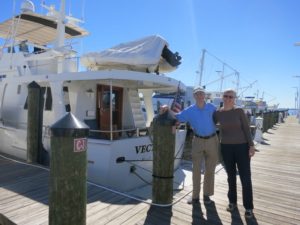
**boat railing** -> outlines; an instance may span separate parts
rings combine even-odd
[[[118,129],[110,130],[90,129],[89,136],[89,138],[95,139],[99,139],[114,140],[131,138],[138,137],[148,136],[150,128],[148,127],[144,127],[142,128],[134,128]]]
[[[150,127],[144,127],[142,128],[134,128],[120,129],[110,130],[90,129],[88,138],[95,139],[114,140],[130,138],[147,136],[149,133]],[[22,122],[18,122],[10,120],[5,120],[1,119],[0,121],[3,126],[9,128],[19,129],[26,130],[27,128],[27,123]],[[51,136],[51,126],[47,125],[43,125],[43,138],[50,138]]]
[[[90,129],[88,138],[95,139],[114,140],[130,138],[148,136],[150,132],[151,127],[144,127],[142,128],[134,128],[118,129],[110,130]],[[50,126],[45,126],[44,124],[43,129],[43,137],[48,137],[49,139],[51,135],[51,131]]]
[[[20,52],[22,52],[24,55],[28,64],[31,74],[43,74],[47,73],[48,74],[50,72],[55,73],[59,64],[64,64],[62,65],[63,69],[63,72],[77,72],[79,68],[80,58],[76,56],[69,56],[71,55],[64,56],[64,60],[56,60],[61,56],[58,54],[51,54],[49,53],[50,49],[44,49],[36,48],[35,47],[33,51],[25,50],[21,50],[17,51],[13,50],[16,46],[13,47],[10,46],[6,47],[7,49],[7,53],[12,54]],[[2,48],[2,52],[6,52],[4,50],[4,48]],[[23,75],[24,71],[23,71],[21,75]],[[63,52],[60,54],[63,55]]]
[[[32,74],[42,74],[51,72],[55,72],[56,68],[57,70],[57,65],[62,64],[63,64],[63,71],[66,72],[77,72],[79,67],[79,57],[72,57],[68,58],[65,58],[64,61],[57,61],[53,59],[42,60],[37,63],[36,64],[36,60],[29,61],[29,67],[31,71]]]
[[[149,127],[135,127],[122,129],[106,130],[100,130],[90,129],[89,138],[100,139],[105,139],[114,140],[121,139],[134,138],[147,136],[151,136],[152,134],[152,128],[151,126]],[[187,125],[184,123],[179,123],[176,128],[182,130],[187,130]]]
[[[152,127],[129,127],[131,128],[118,129],[108,130],[94,129],[90,129],[89,131],[89,135],[88,137],[92,139],[114,140],[115,140],[131,138],[143,137],[151,135],[152,131],[151,132]],[[2,119],[0,120],[3,126],[8,127],[26,130],[27,128],[27,123],[23,122],[18,122],[10,120],[4,120]],[[50,138],[51,134],[51,126],[47,125],[43,125],[43,138]],[[177,129],[187,129],[186,125],[182,122],[181,124],[177,126]]]

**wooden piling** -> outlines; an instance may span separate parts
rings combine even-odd
[[[87,138],[89,129],[85,124],[81,122],[72,114],[68,112],[68,114],[51,126],[51,149],[50,172],[49,203],[49,225],[63,225],[67,224],[78,225],[86,225],[86,199],[87,191],[86,187],[87,169]]]
[[[42,149],[43,151],[42,142],[42,135],[43,113],[43,100],[41,94],[41,88],[37,83],[33,81],[28,86],[28,92],[27,105],[28,109],[27,122],[27,162],[32,163],[42,163]]]
[[[153,123],[153,175],[152,198],[152,202],[158,204],[168,204],[172,203],[173,193],[173,177],[174,163],[175,141],[175,136],[173,127],[175,124],[176,120],[171,114],[167,112],[154,118]]]

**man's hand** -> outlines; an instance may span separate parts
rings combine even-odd
[[[169,110],[169,106],[167,105],[162,105],[159,110],[159,115],[162,115],[169,112],[174,115],[174,112],[171,110]],[[175,124],[177,126],[181,125],[179,124],[181,123],[177,120]]]
[[[159,110],[159,114],[161,115],[166,113],[170,110],[169,109],[168,105],[162,105]]]

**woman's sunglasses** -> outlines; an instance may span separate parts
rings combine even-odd
[[[225,98],[233,99],[234,97],[235,96],[227,95],[223,95],[224,99]]]

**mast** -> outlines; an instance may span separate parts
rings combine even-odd
[[[203,49],[202,51],[202,55],[200,63],[200,66],[199,77],[200,75],[199,80],[199,86],[202,86],[202,82],[203,70],[205,57],[206,49]]]
[[[237,71],[235,71],[235,75],[237,76],[236,88],[236,92],[238,96],[239,85],[240,81],[240,73]]]
[[[65,38],[65,0],[61,0],[60,11],[58,15],[57,22],[57,35],[54,48],[61,48],[64,46]],[[57,59],[57,73],[61,73],[63,72],[64,60],[63,56],[59,56]]]
[[[61,0],[60,11],[58,15],[57,22],[57,35],[56,42],[54,47],[57,48],[64,46],[65,36],[64,37],[65,33],[65,0]]]
[[[223,87],[224,75],[225,67],[225,63],[223,63],[221,74],[221,79],[220,88],[220,92],[222,92]]]

